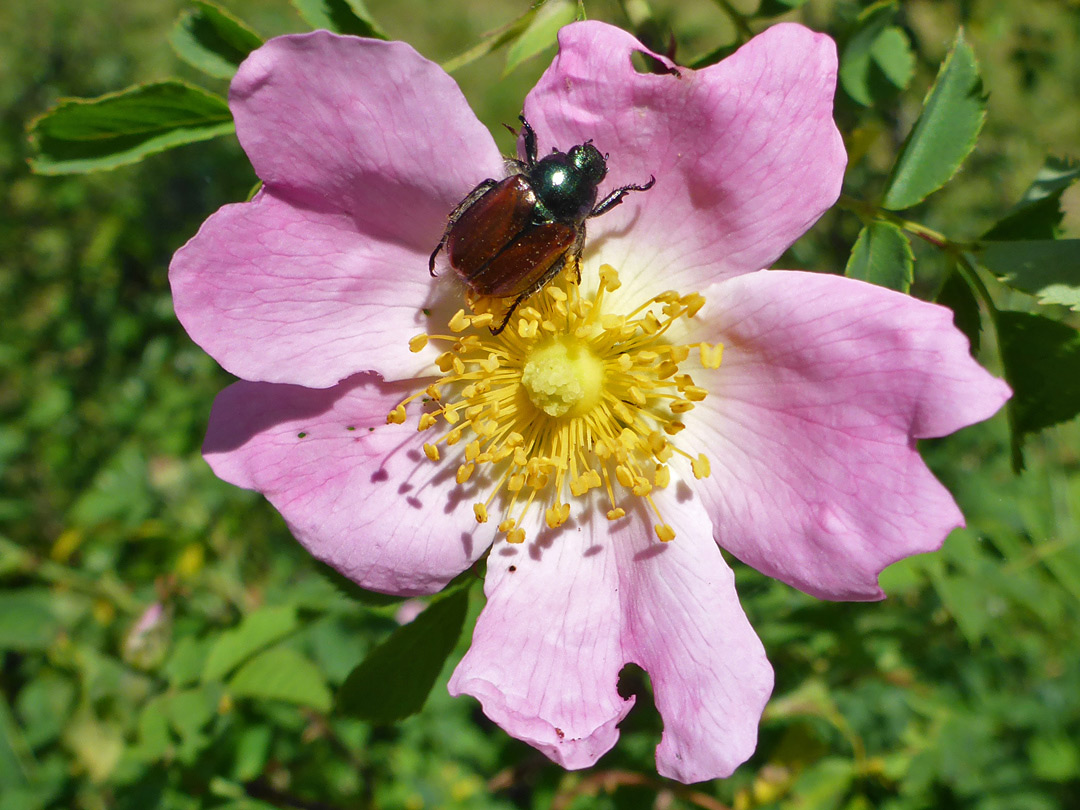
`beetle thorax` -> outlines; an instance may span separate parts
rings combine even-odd
[[[550,219],[566,222],[581,223],[591,211],[596,202],[598,185],[606,174],[606,164],[602,155],[590,144],[582,144],[565,153],[555,152],[541,159],[529,173],[530,182],[540,202],[539,212]]]

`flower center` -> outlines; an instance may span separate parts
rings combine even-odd
[[[457,485],[465,485],[481,467],[486,475],[486,499],[473,505],[477,522],[487,523],[489,510],[498,498],[503,516],[498,528],[510,543],[524,541],[523,516],[535,505],[544,509],[545,523],[553,529],[569,520],[573,498],[589,509],[596,497],[607,501],[607,519],[623,519],[633,499],[642,499],[656,518],[653,529],[661,540],[670,541],[676,534],[664,521],[650,493],[671,482],[671,463],[686,464],[696,479],[709,476],[709,458],[681,449],[674,438],[686,427],[681,418],[707,396],[679,366],[690,361],[710,369],[720,367],[722,345],[672,343],[667,333],[680,318],[692,318],[705,302],[700,294],[661,293],[626,314],[605,312],[605,296],[620,287],[617,271],[604,264],[595,294],[581,295],[571,267],[514,313],[513,321],[498,335],[491,335],[492,312],[458,313],[449,321],[449,335],[416,335],[409,344],[417,352],[433,339],[449,346],[435,361],[443,376],[398,405],[387,417],[388,423],[405,423],[407,404],[424,398],[417,430],[426,431],[442,426],[441,436],[423,445],[431,462],[455,461]]]
[[[521,382],[533,404],[552,418],[568,415],[578,417],[588,413],[601,399],[604,376],[603,363],[575,336],[564,336],[548,342],[539,344],[530,351],[522,369]]]

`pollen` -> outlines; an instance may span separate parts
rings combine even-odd
[[[389,412],[387,423],[404,424],[409,407],[421,409],[415,425],[429,437],[422,450],[430,463],[450,466],[455,482],[481,494],[472,507],[477,523],[487,523],[491,512],[507,542],[524,543],[527,525],[557,530],[592,508],[612,521],[647,519],[660,542],[674,541],[676,532],[663,518],[653,498],[654,491],[668,487],[674,478],[707,478],[711,471],[709,457],[679,445],[685,418],[709,393],[695,383],[686,367],[719,368],[723,344],[679,344],[672,339],[677,321],[693,318],[706,302],[701,293],[662,292],[628,312],[611,307],[608,298],[622,285],[615,267],[602,265],[594,293],[584,295],[577,282],[579,268],[571,266],[514,312],[506,328],[494,336],[489,328],[497,316],[471,301],[472,314],[460,309],[447,324],[447,333],[418,335],[409,340],[409,349],[420,352],[430,341],[444,348],[434,363],[442,375]]]

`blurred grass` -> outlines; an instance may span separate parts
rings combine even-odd
[[[18,0],[0,8],[0,166],[0,599],[0,809],[47,807],[545,807],[588,786],[486,723],[470,700],[451,700],[438,685],[424,713],[394,728],[375,728],[279,701],[231,698],[224,683],[184,674],[227,628],[262,605],[294,605],[303,621],[280,642],[315,663],[331,688],[391,626],[392,608],[363,608],[332,592],[268,505],[213,478],[197,453],[213,396],[230,381],[182,332],[172,313],[166,276],[169,257],[217,206],[245,198],[255,179],[236,143],[223,139],[162,154],[130,168],[87,177],[37,177],[26,173],[25,123],[63,96],[91,96],[176,73],[200,81],[164,44],[182,2]],[[1010,474],[1002,418],[924,446],[926,457],[968,515],[969,528],[951,537],[942,553],[899,563],[884,576],[891,599],[880,605],[825,605],[739,567],[740,592],[777,668],[778,686],[756,757],[730,781],[707,788],[737,808],[1068,808],[1080,806],[1080,429],[1074,420],[1030,441],[1026,475]],[[989,118],[979,148],[954,182],[911,215],[957,238],[975,237],[1020,196],[1048,154],[1075,154],[1080,120],[1080,14],[1076,2],[903,2],[901,15],[919,54],[917,79],[894,111],[864,111],[841,95],[837,114],[845,127],[870,126],[878,135],[849,175],[852,188],[870,194],[880,183],[959,22],[967,26],[991,94]],[[463,4],[370,0],[369,7],[385,29],[439,62],[449,58],[525,9],[524,3]],[[500,122],[511,121],[550,56],[540,56],[506,78],[497,53],[470,65],[457,76],[478,114],[510,151]],[[679,34],[680,52],[691,58],[724,42],[732,27],[710,2],[654,4]],[[788,257],[795,266],[842,268],[859,223],[833,212]],[[649,773],[660,724],[644,690],[618,747],[600,765]],[[300,20],[284,1],[227,3],[265,37],[300,29]],[[857,7],[851,2],[809,2],[803,20],[842,36]],[[661,787],[578,798],[573,807],[647,807]],[[137,652],[128,635],[139,614],[157,601],[167,618]],[[1066,198],[1066,229],[1080,236],[1080,203],[1075,188]],[[932,253],[922,251],[919,272],[927,290],[939,271]],[[590,16],[626,25],[617,5],[589,5]],[[147,707],[179,706],[163,729]],[[677,792],[663,806],[690,806]]]

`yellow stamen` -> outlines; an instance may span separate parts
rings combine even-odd
[[[602,265],[595,293],[584,296],[576,284],[577,267],[568,267],[558,279],[517,309],[510,324],[498,335],[490,334],[499,306],[471,300],[472,314],[460,309],[448,322],[446,334],[417,335],[408,341],[411,351],[420,351],[432,340],[445,347],[434,363],[444,376],[395,407],[387,416],[388,424],[404,424],[410,402],[427,395],[416,429],[443,433],[422,447],[428,459],[456,465],[455,481],[462,486],[482,469],[479,486],[488,490],[472,508],[478,524],[487,523],[490,508],[502,513],[497,527],[509,543],[525,542],[524,518],[536,504],[550,530],[564,526],[583,499],[599,498],[609,521],[627,517],[626,498],[644,498],[658,539],[669,543],[676,535],[671,526],[663,521],[652,494],[670,485],[674,475],[709,476],[709,458],[680,448],[677,436],[686,426],[680,419],[708,395],[681,367],[696,349],[704,368],[719,368],[723,345],[673,343],[667,336],[674,322],[694,316],[706,302],[699,293],[662,292],[628,312],[611,310],[607,298],[622,285],[614,267]]]

